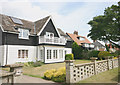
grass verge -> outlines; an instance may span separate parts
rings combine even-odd
[[[118,68],[113,68],[115,69],[111,69],[111,70],[100,73],[89,78],[81,81],[78,83],[118,83]]]

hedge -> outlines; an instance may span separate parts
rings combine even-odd
[[[101,51],[100,53],[99,51],[98,58],[103,59],[108,58],[106,57],[111,56],[109,52],[107,51]]]
[[[74,60],[74,58],[73,54],[66,54],[65,56],[65,60]]]

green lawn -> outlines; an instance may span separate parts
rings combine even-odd
[[[23,73],[27,75],[30,75],[39,77],[43,77],[45,71],[48,70],[53,69],[57,69],[61,67],[65,67],[65,63],[55,63],[53,64],[45,64],[39,67],[24,67],[23,69]],[[74,62],[75,64],[88,63],[92,61],[88,60],[75,60]]]
[[[104,72],[100,73],[97,75],[95,75],[87,79],[81,81],[78,83],[118,83],[118,68],[114,68],[114,69]]]
[[[39,77],[40,78],[44,76],[44,72],[47,70],[54,69],[59,69],[61,67],[65,67],[65,63],[54,63],[52,64],[43,64],[42,66],[38,67],[23,67],[23,73],[24,75],[28,75],[34,77]],[[74,64],[79,64],[92,62],[89,60],[76,60],[75,59]],[[8,72],[9,68],[3,68],[3,70],[7,70]]]

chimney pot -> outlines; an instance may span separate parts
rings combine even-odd
[[[78,35],[78,31],[74,31],[74,34]]]

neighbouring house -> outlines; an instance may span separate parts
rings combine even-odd
[[[9,64],[13,64],[17,62],[24,62],[37,61],[41,61],[45,63],[49,63],[62,62],[65,60],[65,54],[67,54],[72,53],[72,49],[66,44],[70,42],[70,40],[69,36],[64,33],[61,29],[57,29],[56,25],[55,25],[53,20],[51,16],[49,16],[34,22],[9,16],[1,14],[0,15],[0,65],[3,66]]]
[[[82,36],[78,35],[78,31],[74,31],[74,33],[73,34],[69,33],[66,33],[73,41],[70,41],[71,43],[70,42],[71,45],[69,45],[67,46],[72,46],[72,45],[72,43],[74,42],[75,42],[80,46],[81,46],[86,49],[90,50],[94,49],[94,47],[93,43],[92,43],[84,36]]]
[[[105,51],[106,49],[105,45],[100,42],[100,41],[95,40],[93,41],[94,47],[94,49],[100,51]]]
[[[119,50],[120,50],[120,49],[114,46],[110,43],[111,44],[107,44],[108,47],[110,52],[111,52],[111,53],[116,51]]]

